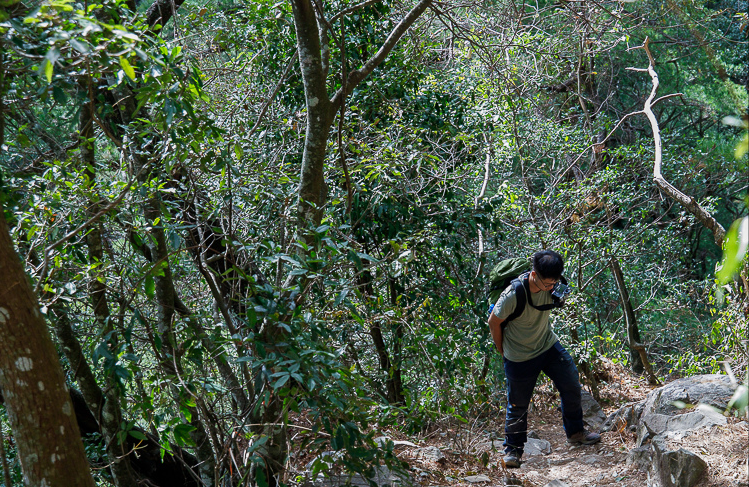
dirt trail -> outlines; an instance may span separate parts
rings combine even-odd
[[[562,425],[558,396],[547,383],[537,388],[529,418],[530,435],[549,442],[551,452],[523,456],[524,464],[518,469],[506,469],[501,465],[502,451],[500,439],[503,435],[503,417],[492,421],[477,421],[470,426],[460,425],[445,426],[420,439],[402,437],[397,439],[413,441],[420,447],[437,447],[445,454],[444,459],[436,462],[430,459],[421,458],[416,449],[409,447],[399,449],[399,457],[408,462],[416,479],[424,486],[487,487],[510,485],[523,485],[531,487],[543,487],[556,480],[570,487],[599,487],[603,486],[642,487],[656,484],[648,479],[648,474],[627,463],[628,452],[635,447],[636,433],[625,429],[604,433],[600,444],[588,446],[574,446],[567,444]],[[696,453],[708,463],[708,470],[698,485],[706,487],[749,487],[747,475],[747,458],[749,454],[749,426],[746,421],[731,417],[726,425],[700,430],[681,439],[669,441],[669,449],[685,448]],[[631,377],[619,367],[609,365],[608,381],[601,384],[602,406],[607,416],[624,404],[642,400],[652,388],[643,380]]]

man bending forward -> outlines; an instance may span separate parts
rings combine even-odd
[[[506,324],[504,322],[516,308],[516,293],[511,285],[501,294],[490,315],[488,322],[495,347],[503,355],[504,367],[507,384],[507,404],[505,431],[505,465],[510,468],[519,468],[527,436],[527,412],[537,378],[542,370],[552,381],[561,396],[563,423],[568,443],[589,445],[600,441],[600,435],[584,429],[581,399],[581,386],[577,369],[570,355],[560,344],[549,323],[549,310],[541,311],[533,307],[553,303],[551,292],[561,277],[564,265],[561,255],[554,251],[544,250],[533,255],[531,272],[522,276],[523,285],[531,294],[526,296],[526,305],[521,315]]]

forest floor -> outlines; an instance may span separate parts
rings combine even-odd
[[[387,432],[391,440],[397,441],[396,454],[410,465],[412,479],[425,487],[489,487],[509,485],[523,485],[529,487],[542,487],[557,479],[570,487],[598,487],[602,486],[643,487],[656,484],[649,481],[647,473],[627,464],[627,453],[635,447],[636,433],[625,429],[603,433],[601,443],[590,446],[574,446],[567,444],[558,407],[559,397],[548,382],[537,386],[529,416],[529,435],[548,441],[551,445],[551,453],[524,457],[520,469],[505,469],[502,462],[503,410],[495,417],[484,414],[468,424],[456,421],[448,421],[417,437],[409,437],[396,431]],[[700,430],[676,442],[669,441],[670,449],[684,448],[697,454],[708,463],[708,469],[698,485],[706,487],[748,487],[747,458],[749,451],[749,425],[739,418],[729,417],[727,425]],[[600,383],[601,406],[607,416],[625,404],[640,401],[654,388],[643,379],[634,377],[624,368],[611,363],[604,363],[606,380]],[[437,447],[445,457],[436,460],[421,453],[427,447]]]

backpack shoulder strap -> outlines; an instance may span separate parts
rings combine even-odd
[[[511,285],[516,297],[516,305],[514,311],[502,322],[501,328],[503,329],[513,320],[518,318],[524,311],[527,300],[527,292],[526,288],[528,277],[526,273],[511,281]]]

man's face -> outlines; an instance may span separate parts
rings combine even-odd
[[[559,280],[557,279],[546,279],[536,272],[532,271],[531,273],[534,280],[535,285],[540,289],[546,291],[551,291]]]

